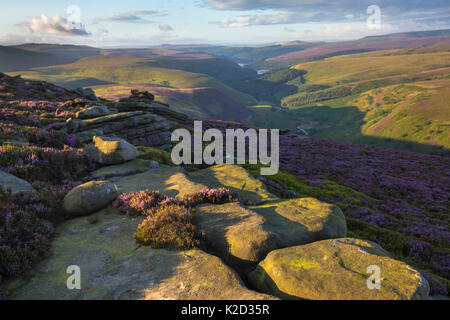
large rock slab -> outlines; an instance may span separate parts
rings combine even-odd
[[[4,191],[10,190],[13,195],[14,195],[25,192],[35,192],[35,190],[31,185],[31,184],[24,180],[3,171],[0,171],[0,188]]]
[[[277,236],[271,232],[264,229],[263,225],[265,221],[261,216],[237,203],[228,203],[221,205],[201,205],[196,208],[194,223],[205,232],[205,240],[207,247],[216,254],[230,263],[238,267],[245,268],[247,263],[258,262],[263,259],[269,252],[278,248]]]
[[[7,299],[178,299],[274,299],[273,296],[258,293],[245,288],[239,277],[217,257],[205,253],[198,249],[178,252],[141,246],[137,245],[133,236],[142,218],[132,218],[118,215],[114,207],[110,206],[88,218],[79,218],[68,221],[57,227],[57,235],[53,243],[53,255],[42,261],[22,279],[4,281],[0,288]],[[81,289],[68,290],[66,286],[67,280],[70,275],[66,273],[67,267],[72,265],[79,266],[81,271]],[[97,219],[98,223],[92,223],[92,219]]]
[[[102,164],[118,164],[126,162],[132,160],[136,159],[139,153],[136,147],[124,140],[119,138],[105,137],[95,136],[93,140],[95,147],[95,152],[91,153],[95,161]]]
[[[231,203],[219,205],[201,205],[196,208],[195,219],[195,224],[204,231],[207,245],[210,250],[237,268],[244,273],[251,263],[261,261],[270,251],[280,248],[310,243],[315,241],[346,236],[346,221],[342,212],[338,207],[310,198],[302,198],[283,201],[271,202],[265,205],[245,207],[238,203]]]
[[[243,168],[236,165],[224,164],[220,164],[201,170],[189,174],[192,180],[210,187],[215,188],[225,187],[234,192],[236,192],[241,202],[245,204],[259,204],[265,201],[275,200],[278,198],[267,191],[267,190],[263,183],[253,177]]]
[[[325,240],[305,245],[276,250],[270,253],[249,276],[249,281],[257,290],[288,299],[318,299],[322,300],[339,299],[347,300],[362,299],[384,299],[388,300],[399,299],[428,299],[429,285],[420,273],[404,263],[391,258],[387,252],[378,245],[369,241],[347,238],[341,239]],[[366,270],[370,266],[379,266],[381,273],[380,289],[369,289],[367,282],[371,274]]]
[[[69,217],[77,217],[91,214],[103,208],[112,202],[118,195],[117,187],[112,183],[108,181],[91,181],[74,188],[64,197],[63,208]]]
[[[111,107],[112,107],[120,112],[141,111],[146,112],[150,112],[162,116],[167,119],[178,123],[185,124],[189,123],[189,117],[185,114],[170,108],[169,106],[160,102],[144,102],[123,101],[119,102],[115,102],[111,103]]]
[[[74,116],[78,119],[88,119],[100,117],[112,114],[113,112],[106,106],[94,106],[82,110],[77,112]]]
[[[170,197],[179,197],[205,189],[207,186],[195,182],[191,179],[183,168],[179,167],[174,167],[162,165],[159,168],[151,169],[146,172],[130,176],[111,178],[110,181],[115,183],[120,193],[129,192],[135,192],[147,189],[154,190],[158,190],[163,194]]]
[[[275,202],[257,206],[250,206],[249,208],[262,216],[265,220],[264,227],[279,236],[279,247],[285,247],[299,245],[327,239],[337,238],[341,238],[346,236],[347,229],[345,216],[340,208],[334,205],[323,202],[313,198],[299,198]]]
[[[151,160],[134,159],[136,160],[129,161],[123,164],[108,166],[99,169],[91,173],[91,176],[96,179],[107,179],[112,177],[116,177],[132,175],[145,172],[152,168],[156,168],[159,166],[158,162]]]

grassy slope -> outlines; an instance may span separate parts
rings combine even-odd
[[[354,54],[366,52],[372,52],[382,50],[390,50],[406,48],[415,48],[445,45],[450,45],[450,36],[446,33],[441,36],[417,37],[411,37],[406,34],[402,35],[402,38],[390,37],[369,37],[357,40],[332,43],[326,43],[302,50],[295,51],[287,54],[269,58],[264,60],[257,61],[251,65],[253,68],[273,71],[288,68],[302,62],[321,60],[325,58],[330,57]]]
[[[269,115],[270,120],[262,121],[262,117],[254,117],[254,124],[267,124],[271,126],[284,123],[291,129],[295,123],[315,136],[357,143],[372,144],[396,148],[427,152],[445,152],[441,147],[450,148],[450,91],[450,46],[439,46],[414,49],[391,50],[334,57],[318,61],[303,63],[293,68],[308,71],[304,76],[305,83],[295,82],[299,90],[316,85],[326,85],[332,89],[346,87],[359,89],[353,92],[349,92],[340,97],[325,97],[314,102],[293,99],[306,94],[302,93],[286,97],[281,101],[292,110],[275,111],[269,108],[258,109],[256,113]],[[325,93],[331,89],[323,89],[312,93],[317,94]]]
[[[337,84],[382,78],[396,75],[416,73],[429,70],[433,70],[446,67],[450,67],[450,46],[446,47],[441,47],[443,51],[433,52],[428,52],[424,50],[412,51],[398,50],[392,50],[360,54],[349,55],[329,58],[319,61],[304,63],[295,66],[294,68],[308,71],[305,77],[309,83],[320,84],[337,85]]]
[[[4,46],[0,46],[0,72],[6,72],[23,69],[29,68],[31,67],[49,65],[49,61],[54,61],[55,57],[47,53],[33,52],[28,51],[17,48],[15,48]]]
[[[232,99],[227,95],[217,89],[209,87],[201,88],[192,88],[184,89],[164,87],[152,85],[135,85],[131,86],[121,85],[102,85],[93,87],[97,94],[102,97],[113,100],[129,96],[130,89],[136,89],[147,90],[151,92],[155,95],[155,99],[168,104],[172,107],[194,118],[233,120],[231,121],[244,120],[248,117],[253,117],[254,113],[251,108],[246,107]]]
[[[288,62],[293,62],[308,59],[321,58],[329,56],[339,55],[347,51],[365,51],[388,50],[407,48],[414,48],[437,45],[448,45],[450,41],[450,36],[443,36],[441,37],[433,37],[412,39],[412,38],[391,39],[377,38],[367,38],[351,41],[346,41],[334,43],[329,43],[316,47],[301,51],[289,53],[288,54],[268,59],[269,61]]]
[[[22,44],[24,45],[10,46],[0,46],[0,72],[8,72],[37,67],[47,66],[72,62],[84,57],[93,56],[100,54],[100,49],[84,46],[83,46],[48,44]]]
[[[356,106],[360,110],[366,112],[365,121],[362,132],[368,135],[384,137],[435,145],[450,147],[450,79],[421,81],[410,84],[395,85],[367,91],[349,103]]]
[[[224,65],[222,69],[217,69],[216,74],[230,67],[230,62],[226,61],[203,59],[173,59],[161,58],[161,62],[154,58],[114,55],[100,56],[83,59],[71,64],[34,69],[20,73],[25,78],[44,80],[70,88],[74,88],[82,86],[92,86],[101,97],[105,92],[108,97],[113,97],[117,89],[116,95],[120,95],[134,87],[145,87],[156,90],[162,101],[174,100],[178,103],[173,107],[179,107],[183,110],[196,109],[199,117],[203,115],[208,118],[214,117],[218,118],[225,113],[226,104],[231,104],[233,108],[232,114],[239,105],[243,110],[247,106],[255,104],[256,100],[248,94],[243,93],[204,73],[185,71],[181,69],[200,71],[207,70],[220,62]],[[238,74],[241,68],[234,64],[234,74]],[[214,113],[215,108],[220,109],[218,113]],[[212,96],[216,96],[217,100],[211,99]],[[245,110],[244,115],[251,111]],[[176,99],[174,99],[174,94],[178,94]],[[209,105],[204,104],[206,99]],[[198,94],[200,90],[203,94]],[[203,111],[213,111],[208,113]]]

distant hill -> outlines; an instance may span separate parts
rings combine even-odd
[[[305,60],[320,59],[333,56],[343,55],[370,51],[387,50],[407,48],[413,48],[437,45],[446,45],[450,44],[450,36],[445,36],[441,37],[417,38],[404,38],[368,38],[352,41],[333,43],[323,45],[274,57],[267,59],[268,61],[279,62],[298,62]]]
[[[132,48],[110,49],[104,49],[100,52],[105,55],[131,55],[139,57],[161,57],[159,56],[168,57],[193,58],[207,58],[212,56],[206,53],[185,51],[180,50],[172,48],[160,47],[156,48]]]
[[[417,38],[438,37],[445,37],[450,36],[450,29],[444,29],[442,30],[420,31],[410,32],[396,33],[384,35],[374,36],[369,36],[362,39],[397,39],[402,38],[400,39]]]
[[[49,44],[39,44],[32,43],[28,44],[25,44],[13,46],[0,46],[0,71],[7,72],[22,70],[38,67],[70,63],[75,61],[81,58],[93,56],[101,54],[101,50],[96,48],[84,46]]]
[[[311,43],[303,42],[301,43],[293,43],[281,45],[277,45],[258,47],[240,47],[220,46],[216,46],[200,48],[196,48],[196,51],[203,52],[216,56],[226,58],[238,63],[249,64],[265,59],[303,50],[317,46],[324,43]]]
[[[12,47],[4,46],[0,46],[0,72],[7,72],[20,70],[24,70],[30,68],[44,66],[48,65],[53,64],[55,60],[53,56],[45,53],[35,52],[20,49]]]

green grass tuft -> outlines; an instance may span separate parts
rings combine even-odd
[[[141,153],[138,157],[139,159],[150,160],[154,160],[161,164],[173,166],[174,165],[172,162],[170,153],[164,150],[152,147],[138,146],[137,148]]]

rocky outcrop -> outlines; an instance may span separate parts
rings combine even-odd
[[[78,119],[88,119],[100,117],[112,114],[114,112],[110,110],[107,106],[102,105],[100,106],[95,106],[87,108],[77,112],[74,116]]]
[[[123,139],[117,138],[94,136],[93,138],[94,146],[95,147],[89,148],[88,153],[97,163],[109,165],[112,164],[119,164],[124,163],[128,161],[136,159],[139,153],[136,147],[132,145]]]
[[[78,119],[68,119],[65,128],[66,132],[76,135],[78,141],[82,143],[91,143],[93,136],[115,136],[126,140],[135,145],[160,147],[166,145],[170,142],[171,135],[171,131],[174,125],[165,118],[152,113],[140,111],[132,111],[130,112],[121,112],[109,115],[86,120]]]
[[[189,122],[189,117],[183,113],[170,108],[168,105],[157,102],[135,102],[132,101],[128,102],[117,102],[109,103],[108,106],[115,109],[119,112],[124,112],[137,111],[150,112],[164,117],[167,119],[175,122],[184,124]]]
[[[245,287],[238,275],[218,258],[197,249],[186,251],[170,251],[162,249],[154,249],[136,244],[133,235],[142,218],[134,218],[120,216],[113,207],[109,206],[89,218],[77,218],[64,223],[57,228],[57,235],[53,242],[53,255],[39,263],[28,277],[2,284],[2,290],[8,299],[43,299],[48,300],[109,299],[166,299],[213,300],[228,299],[232,300],[243,299],[248,300],[275,299],[275,297],[250,290]],[[81,289],[68,290],[66,284],[71,274],[67,274],[67,268],[72,265],[79,266],[81,274]]]
[[[155,96],[149,92],[144,90],[132,89],[131,91],[131,95],[127,98],[122,98],[121,97],[120,102],[152,102],[155,100]]]
[[[76,187],[69,192],[64,198],[63,209],[69,217],[76,217],[88,215],[97,211],[103,208],[112,202],[118,195],[117,187],[112,183],[108,181],[91,181]]]
[[[95,179],[109,179],[107,178],[126,176],[132,175],[145,172],[151,169],[159,167],[159,163],[153,160],[147,160],[137,159],[123,164],[108,166],[99,169],[91,173],[91,176]]]
[[[134,160],[124,164],[105,167],[93,173],[99,178],[112,174],[110,180],[114,187],[110,198],[100,196],[102,192],[95,191],[82,194],[83,185],[71,191],[66,198],[73,197],[74,207],[82,208],[72,216],[76,218],[57,226],[52,255],[38,264],[29,275],[21,279],[7,279],[0,287],[0,294],[7,299],[248,299],[271,299],[275,296],[287,299],[427,299],[429,290],[428,283],[420,274],[404,263],[391,258],[387,252],[372,242],[347,238],[345,218],[338,207],[310,198],[282,200],[268,192],[260,181],[252,177],[243,168],[232,165],[220,165],[188,173],[181,167],[162,166],[149,170],[148,163],[143,160]],[[92,212],[92,207],[107,198],[101,206],[107,205],[118,193],[139,191],[147,189],[160,190],[163,195],[181,197],[201,190],[207,187],[225,187],[237,192],[242,202],[218,205],[206,204],[195,207],[193,221],[204,234],[203,250],[170,251],[137,245],[133,236],[143,217],[123,217],[110,205],[87,217],[77,217]],[[69,276],[66,272],[69,265],[78,265],[81,270],[81,290],[67,290],[66,283]],[[370,275],[366,269],[373,264],[381,269],[381,289],[368,289],[367,282]],[[262,293],[247,289],[235,271],[250,282],[252,288]]]
[[[94,101],[95,101],[99,100],[95,93],[93,89],[89,88],[78,88],[74,91],[78,94],[84,97],[89,100]]]
[[[173,128],[177,123],[188,124],[190,121],[187,115],[172,109],[167,105],[160,102],[154,101],[154,96],[147,91],[133,90],[130,98],[124,98],[117,102],[103,100],[95,103],[96,105],[85,108],[76,113],[75,118],[71,118],[67,120],[64,130],[68,133],[76,135],[78,141],[83,144],[90,143],[94,136],[115,136],[126,140],[135,145],[165,148],[169,148],[171,135]],[[98,101],[94,93],[86,90],[77,92],[90,100]]]
[[[31,184],[24,180],[3,171],[0,171],[0,189],[1,189],[5,192],[10,189],[12,195],[15,195],[20,193],[29,192],[35,192],[35,190],[31,185]]]
[[[368,300],[427,299],[429,292],[429,285],[420,273],[404,263],[391,258],[387,252],[378,245],[369,241],[347,238],[315,242],[307,245],[293,247],[272,251],[249,276],[250,282],[257,290],[275,295],[279,297],[290,299],[351,300],[359,299]],[[374,288],[370,289],[367,283],[374,271],[367,268],[371,266],[378,266],[381,273],[381,280],[379,289]]]

